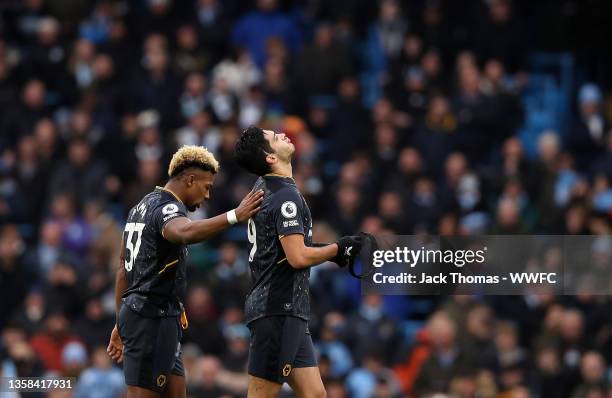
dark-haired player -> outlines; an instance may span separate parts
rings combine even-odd
[[[248,398],[273,397],[277,395],[284,381],[288,382],[299,397],[325,397],[325,391],[317,365],[308,325],[310,312],[309,299],[309,267],[331,260],[343,267],[353,261],[361,248],[361,236],[348,236],[340,238],[336,243],[312,246],[312,219],[308,206],[298,190],[292,177],[291,157],[296,149],[286,135],[250,126],[242,134],[235,147],[235,158],[242,168],[261,177],[255,183],[254,190],[263,189],[265,193],[260,212],[248,221],[248,237],[250,244],[249,261],[252,279],[252,287],[246,301],[245,310],[246,320],[251,332],[248,371],[249,375]]]
[[[203,147],[184,146],[174,154],[168,169],[169,180],[164,187],[157,187],[130,210],[123,236],[122,257],[116,280],[117,323],[112,332],[108,350],[109,355],[118,362],[122,360],[129,398],[152,397],[163,396],[181,398],[186,396],[185,375],[180,354],[180,341],[183,329],[187,327],[187,320],[183,310],[182,299],[186,289],[186,245],[207,239],[235,223],[247,220],[258,211],[262,200],[263,191],[251,191],[236,209],[209,219],[192,221],[187,216],[187,211],[194,211],[208,198],[219,166],[213,155]]]

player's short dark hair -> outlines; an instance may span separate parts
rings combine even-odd
[[[250,172],[260,176],[267,174],[271,172],[271,168],[266,159],[267,154],[274,152],[269,143],[264,136],[264,132],[261,128],[254,126],[250,126],[243,131],[236,144],[234,152],[234,157],[236,161],[241,167]]]

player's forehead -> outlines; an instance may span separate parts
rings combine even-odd
[[[263,134],[265,139],[269,141],[271,141],[276,133],[274,131],[270,130],[263,130]]]

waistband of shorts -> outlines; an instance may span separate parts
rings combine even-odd
[[[171,317],[180,316],[184,310],[184,306],[180,301],[176,302],[169,301],[161,305],[153,303],[145,296],[133,293],[128,296],[123,298],[122,300],[124,304],[136,312],[146,317]]]

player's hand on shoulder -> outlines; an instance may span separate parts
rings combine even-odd
[[[260,206],[264,196],[264,190],[259,190],[255,191],[253,190],[248,193],[243,199],[239,205],[235,210],[237,220],[240,222],[246,221],[260,210]]]
[[[339,265],[337,266],[344,267],[353,264],[359,253],[362,247],[363,241],[363,237],[360,235],[353,235],[349,236],[344,236],[339,239],[336,243],[338,246],[338,251],[335,257],[330,260],[334,262]]]

